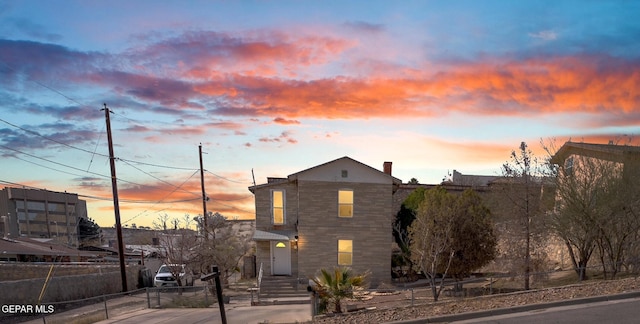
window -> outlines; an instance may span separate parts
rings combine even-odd
[[[352,241],[353,240],[338,240],[338,265],[352,265],[353,248]]]
[[[277,225],[281,225],[285,223],[284,200],[284,190],[272,190],[272,218],[273,224]]]
[[[338,195],[338,206],[339,210],[338,217],[353,217],[353,190],[339,190]]]
[[[574,161],[573,157],[570,157],[565,160],[565,173],[567,176],[571,176],[573,175],[573,171]]]

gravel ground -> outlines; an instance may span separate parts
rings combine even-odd
[[[366,301],[361,306],[369,307],[373,306],[377,309],[340,314],[317,316],[311,323],[379,323],[422,318],[509,307],[531,304],[542,303],[580,298],[615,294],[640,290],[640,279],[632,278],[625,279],[589,282],[581,284],[498,295],[493,295],[471,298],[451,298],[437,302],[427,302],[423,299],[415,302],[413,307],[406,305],[411,303],[407,299],[406,292],[397,293],[383,297],[389,300],[384,304],[384,308],[376,306],[375,301],[377,297],[370,299],[370,303]]]

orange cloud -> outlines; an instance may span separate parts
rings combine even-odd
[[[182,62],[181,67],[185,65],[183,76],[189,79],[198,80],[216,78],[220,71],[232,71],[246,75],[252,75],[273,76],[283,72],[291,76],[297,75],[301,67],[324,64],[333,59],[338,54],[355,45],[355,42],[337,37],[319,36],[295,36],[291,34],[272,31],[256,31],[238,35],[215,32],[192,32],[184,33],[179,37],[166,40],[148,47],[133,56],[138,57],[156,57],[155,62],[166,62],[170,70],[177,60]],[[188,66],[183,62],[189,62]]]
[[[640,110],[640,96],[636,86],[640,83],[640,63],[611,57],[557,57],[544,59],[512,60],[504,62],[492,61],[466,64],[447,68],[436,73],[426,71],[421,75],[412,74],[412,78],[361,78],[339,77],[306,81],[246,76],[238,74],[230,74],[223,78],[200,85],[195,89],[203,95],[223,96],[228,104],[218,109],[218,113],[233,115],[271,116],[279,114],[283,118],[362,118],[431,116],[455,111],[486,115],[519,115],[526,116],[532,113],[585,112],[597,113],[605,111],[628,114]],[[226,92],[220,89],[234,89]]]
[[[273,120],[273,121],[278,124],[288,125],[295,124],[300,124],[300,122],[296,120],[289,120],[279,117],[278,117]]]

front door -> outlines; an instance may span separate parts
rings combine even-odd
[[[291,256],[290,241],[272,241],[271,244],[272,266],[272,275],[291,275]]]

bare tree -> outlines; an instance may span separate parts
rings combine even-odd
[[[637,256],[628,254],[635,251],[635,244],[640,228],[640,222],[637,217],[640,211],[639,198],[640,189],[638,172],[631,166],[612,158],[581,155],[575,154],[565,160],[563,165],[558,165],[557,188],[557,202],[553,218],[554,230],[566,243],[574,267],[581,280],[586,278],[586,270],[589,261],[594,252],[599,256],[605,278],[610,274],[614,278],[625,264],[625,259],[634,260]],[[639,161],[628,159],[625,163],[637,165]],[[634,171],[625,173],[625,169]]]
[[[158,215],[158,217],[156,221],[155,219],[152,223],[154,229],[164,231],[166,232],[168,230],[167,223],[169,219],[169,215],[165,213]]]
[[[204,273],[208,272],[212,265],[217,265],[222,276],[223,282],[227,283],[230,276],[235,272],[239,270],[238,266],[241,260],[250,251],[250,237],[247,235],[240,235],[237,229],[233,228],[232,222],[219,213],[209,214],[207,221],[207,226],[205,229],[203,219],[201,216],[195,218],[200,228],[202,228],[207,239],[203,237],[199,240],[199,244],[197,250],[197,258],[194,265],[198,267],[200,271]]]
[[[191,226],[195,220],[193,219],[195,218],[191,217],[188,213],[185,213],[181,221],[181,222],[183,225],[184,223],[183,228],[187,229],[191,229]]]
[[[191,272],[192,266],[197,259],[198,255],[195,253],[195,249],[198,247],[199,241],[195,231],[187,229],[179,229],[167,233],[163,233],[160,237],[160,244],[164,251],[164,255],[163,256],[164,262],[169,268],[178,285],[182,286],[186,284],[190,285],[192,282],[183,283],[181,274],[184,266],[186,271]]]
[[[503,180],[494,185],[494,209],[499,216],[499,221],[504,227],[501,237],[504,244],[502,250],[507,260],[511,261],[513,268],[516,272],[524,271],[524,280],[523,285],[525,290],[530,289],[531,272],[538,266],[542,265],[546,256],[544,249],[547,245],[547,212],[551,207],[553,203],[551,186],[546,182],[544,177],[546,164],[540,162],[534,155],[525,142],[521,142],[518,150],[512,151],[509,161],[504,163],[502,167]],[[537,256],[532,260],[533,253]],[[548,189],[545,194],[545,185]]]

